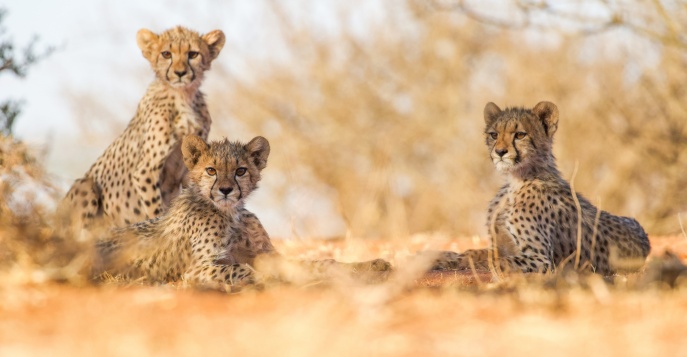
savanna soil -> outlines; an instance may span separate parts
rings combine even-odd
[[[0,284],[0,356],[71,356],[202,355],[347,356],[463,355],[510,356],[554,355],[559,356],[687,356],[687,283],[672,289],[660,283],[631,288],[641,275],[617,277],[608,281],[596,276],[585,278],[573,276],[552,281],[538,277],[493,278],[487,274],[433,274],[418,278],[399,268],[397,276],[382,284],[363,284],[350,281],[312,284],[306,286],[278,285],[232,293],[188,290],[173,286],[76,286],[64,284]],[[381,256],[399,266],[408,255],[422,249],[466,249],[486,245],[482,239],[447,239],[417,236],[408,241],[275,241],[277,248],[286,255],[302,258],[368,259]],[[658,256],[669,248],[685,262],[687,258],[687,237],[652,237],[653,255]]]

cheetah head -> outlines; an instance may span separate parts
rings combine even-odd
[[[184,162],[189,170],[189,189],[196,190],[204,199],[208,199],[219,208],[226,211],[239,209],[248,195],[257,188],[257,184],[260,179],[261,170],[265,168],[270,150],[269,142],[264,137],[257,137],[246,144],[225,140],[207,143],[200,137],[193,135],[188,135],[183,139],[182,151]]]
[[[558,124],[558,110],[555,104],[543,101],[537,104],[533,109],[517,108],[508,108],[501,110],[496,104],[489,102],[484,109],[486,143],[489,150],[491,159],[498,171],[506,173],[514,173],[519,170],[524,170],[534,167],[539,167],[551,157],[552,140]]]
[[[204,72],[210,68],[211,63],[218,55],[225,43],[225,37],[222,31],[215,30],[201,36],[197,32],[178,26],[158,35],[146,29],[139,30],[137,34],[137,43],[144,56],[150,63],[158,78],[173,87],[178,88],[197,87],[202,80]]]

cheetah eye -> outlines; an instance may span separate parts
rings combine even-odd
[[[492,139],[496,140],[498,137],[498,133],[494,132],[490,132],[489,134]]]
[[[211,176],[215,176],[216,174],[216,169],[212,168],[213,167],[209,167],[207,168],[206,169],[206,173]]]
[[[199,53],[199,52],[194,51],[190,51],[189,53],[188,51],[188,57],[189,59],[193,59],[197,57],[198,57]]]
[[[516,139],[520,140],[526,137],[527,134],[524,132],[516,132],[515,137]]]
[[[161,52],[162,57],[166,59],[170,59],[172,56],[171,52],[167,51],[162,51],[164,52]]]
[[[236,171],[236,175],[239,176],[243,176],[247,171],[247,169],[245,168],[238,168]]]

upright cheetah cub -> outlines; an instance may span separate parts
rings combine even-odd
[[[257,217],[243,207],[245,200],[256,188],[261,176],[261,170],[265,168],[270,150],[269,142],[264,137],[257,137],[246,144],[224,140],[208,144],[199,136],[189,135],[183,141],[182,149],[184,162],[190,171],[188,186],[172,202],[170,209],[161,216],[116,230],[114,238],[99,244],[99,261],[95,270],[96,275],[104,271],[130,279],[142,279],[149,282],[170,282],[182,279],[193,285],[216,288],[251,282],[255,279],[252,268],[257,258],[270,263],[266,266],[276,267],[280,264],[270,264],[281,260]],[[299,262],[312,271],[321,273],[334,265],[352,270],[389,270],[389,264],[381,260],[348,264],[328,261]]]
[[[187,170],[182,163],[180,145],[182,139],[189,134],[195,134],[206,139],[212,122],[203,96],[199,89],[205,73],[218,55],[225,42],[223,31],[215,30],[203,35],[179,26],[159,34],[143,29],[137,33],[137,42],[143,55],[150,63],[156,75],[139,104],[135,115],[125,130],[105,151],[86,173],[83,178],[76,180],[66,196],[63,208],[69,211],[72,217],[89,221],[94,218],[105,218],[107,226],[121,226],[155,217],[164,212],[172,198],[178,195],[181,181]]]
[[[552,102],[541,102],[532,109],[510,108],[503,110],[493,103],[488,103],[484,110],[486,143],[493,163],[497,170],[507,175],[508,181],[500,190],[490,204],[488,212],[488,223],[492,245],[489,249],[469,250],[462,253],[442,252],[433,269],[469,269],[472,265],[478,269],[489,269],[490,265],[505,271],[538,272],[550,271],[564,264],[606,275],[621,271],[637,270],[641,268],[650,250],[650,245],[646,234],[637,221],[631,218],[615,216],[605,211],[600,211],[581,195],[575,195],[581,209],[577,209],[569,184],[562,178],[556,166],[552,150],[552,140],[558,125],[558,109]]]

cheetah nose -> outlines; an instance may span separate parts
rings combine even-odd
[[[495,151],[499,157],[502,157],[509,152],[508,151],[507,149],[496,149]]]
[[[180,78],[184,76],[187,72],[188,71],[183,70],[185,71],[175,71],[175,74]]]
[[[226,187],[222,188],[219,188],[219,191],[225,195],[227,195],[233,191],[233,188],[231,187]]]

